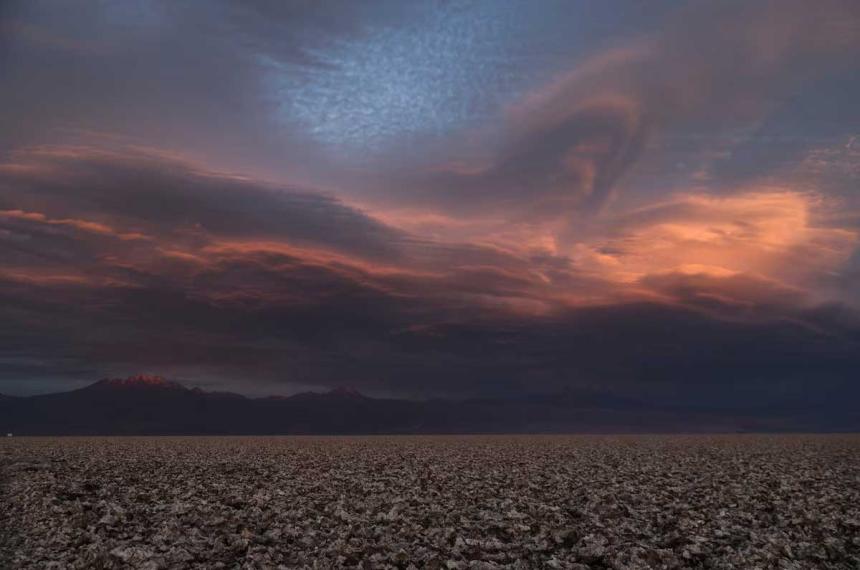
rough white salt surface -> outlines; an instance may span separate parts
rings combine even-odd
[[[558,436],[303,438],[11,438],[0,441],[0,508],[0,568],[439,568],[443,569],[500,568],[860,568],[860,436]]]

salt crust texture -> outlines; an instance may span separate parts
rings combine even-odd
[[[3,487],[0,520],[0,568],[48,568],[468,568],[860,568],[860,436],[562,436],[96,438],[6,438],[0,442],[0,472]]]

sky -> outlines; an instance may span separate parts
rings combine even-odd
[[[347,385],[372,395],[414,398],[521,395],[587,389],[672,405],[740,408],[780,405],[827,406],[860,395],[860,4],[853,0],[639,1],[635,0],[313,1],[140,0],[108,1],[11,0],[0,9],[0,393],[25,395],[77,388],[100,378],[152,372],[208,389],[275,395]]]

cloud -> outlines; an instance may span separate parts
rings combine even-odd
[[[681,194],[660,204],[648,206],[608,219],[595,232],[595,238],[588,238],[576,245],[580,259],[613,280],[630,282],[650,274],[670,271],[724,276],[743,273],[761,275],[802,286],[811,277],[834,271],[848,260],[858,243],[858,231],[829,225],[818,209],[826,209],[822,198],[813,194],[777,187],[757,187],[720,197],[697,194]]]
[[[708,128],[713,131],[754,123],[772,111],[788,92],[812,78],[849,64],[851,55],[860,51],[857,29],[860,16],[856,3],[836,0],[819,3],[812,12],[804,2],[728,2],[680,10],[660,32],[599,53],[515,102],[489,135],[497,140],[485,162],[454,162],[434,168],[414,183],[421,191],[416,199],[424,205],[450,211],[503,212],[513,219],[572,217],[577,211],[598,212],[612,196],[620,180],[640,158],[656,134],[676,130]]]
[[[330,197],[212,171],[176,157],[139,149],[115,151],[60,147],[34,150],[0,166],[0,249],[6,262],[0,273],[0,340],[3,381],[24,390],[57,377],[82,378],[144,370],[202,379],[239,391],[280,392],[299,386],[351,384],[374,393],[420,395],[539,392],[577,386],[700,403],[726,390],[748,392],[750,401],[765,402],[775,385],[792,397],[813,389],[803,370],[819,370],[819,385],[844,394],[857,361],[860,322],[849,306],[819,305],[806,288],[779,277],[785,265],[803,275],[831,270],[855,237],[816,225],[813,196],[784,190],[758,190],[723,198],[687,195],[613,219],[571,244],[562,238],[551,252],[538,239],[526,240],[527,226],[478,241],[420,237]],[[586,260],[585,251],[605,258],[602,263]]]
[[[557,11],[548,10],[528,25],[511,6],[489,24],[453,7],[420,9],[435,17],[430,40],[399,41],[425,25],[406,4],[311,4],[150,3],[128,6],[53,7],[24,2],[2,13],[9,90],[0,95],[0,153],[0,370],[5,383],[26,392],[30,382],[150,371],[206,378],[238,391],[283,391],[295,386],[348,384],[379,393],[425,395],[548,391],[578,385],[693,404],[854,395],[858,348],[856,151],[849,138],[795,141],[807,132],[793,124],[781,135],[796,151],[769,162],[746,147],[760,129],[775,129],[810,78],[843,77],[858,49],[856,2],[696,2],[652,30],[641,23],[591,43],[576,44],[582,31],[555,24],[560,62],[530,52]],[[310,138],[311,129],[334,126],[363,139],[417,126],[434,131],[439,146],[388,143],[379,161],[369,166],[335,162]],[[284,108],[267,89],[265,58],[278,61],[284,73],[304,72],[331,100],[307,91],[313,114],[281,117]],[[452,42],[446,14],[487,36],[470,60]],[[388,88],[402,80],[422,94],[438,88],[428,105]],[[512,86],[522,70],[525,95],[513,103],[494,86]],[[380,74],[374,45],[397,61],[393,76]],[[483,110],[446,106],[462,97],[478,100]],[[483,129],[468,121],[479,115],[489,120]],[[386,52],[391,37],[405,52]],[[369,45],[368,58],[348,48]],[[374,111],[352,121],[351,112]],[[438,64],[451,60],[457,73]]]
[[[4,27],[34,32],[7,34],[5,67],[9,83],[16,87],[0,94],[0,152],[29,144],[68,143],[100,133],[122,140],[192,151],[196,160],[266,178],[313,183],[356,199],[376,198],[390,205],[430,207],[446,213],[498,213],[511,218],[571,218],[579,211],[591,213],[605,206],[657,135],[671,131],[754,123],[811,77],[822,76],[857,52],[857,7],[851,0],[824,0],[812,11],[804,1],[694,3],[652,29],[650,22],[664,20],[665,6],[625,5],[623,9],[582,8],[566,3],[548,4],[541,9],[488,2],[465,10],[449,5],[424,7],[398,2],[316,4],[312,3],[145,2],[119,7],[104,3],[56,6],[38,2],[4,2]],[[320,131],[337,124],[335,140],[388,132],[396,107],[440,146],[432,153],[421,135],[407,141],[383,133],[385,152],[371,166],[360,160],[339,162],[314,138]],[[298,92],[274,93],[268,88],[266,58],[280,62],[291,88],[322,80],[323,98],[315,89],[301,92],[314,111],[310,118],[284,112],[285,101]],[[381,62],[415,43],[419,53],[400,54],[393,77]],[[482,107],[483,129],[473,121],[472,106]],[[633,13],[643,24],[629,29],[624,16]],[[469,32],[451,37],[450,19]],[[439,36],[426,46],[417,35]],[[351,46],[370,49],[363,60]],[[93,49],[62,48],[91,42]],[[33,33],[53,40],[33,42]],[[580,38],[601,36],[591,45]],[[439,102],[422,106],[424,97]],[[454,117],[442,129],[440,119]]]
[[[55,224],[65,216],[82,219],[68,224],[89,224],[92,229],[111,223],[191,241],[199,234],[248,239],[289,239],[295,243],[315,244],[372,257],[395,257],[403,236],[334,198],[306,191],[271,186],[242,177],[202,170],[183,159],[141,149],[129,149],[117,152],[83,147],[45,147],[19,152],[13,161],[0,166],[0,183],[9,188],[0,198],[0,203],[19,216],[43,224]]]

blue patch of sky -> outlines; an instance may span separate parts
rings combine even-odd
[[[278,60],[274,55],[262,53],[257,56],[264,67],[266,94],[274,101],[279,122],[301,128],[317,142],[342,154],[373,153],[420,141],[440,140],[450,133],[480,124],[509,102],[593,50],[604,39],[624,31],[636,17],[631,12],[607,10],[604,3],[545,2],[485,0],[473,2],[418,3],[411,17],[395,25],[367,26],[360,36],[337,37],[307,50],[313,64]]]

